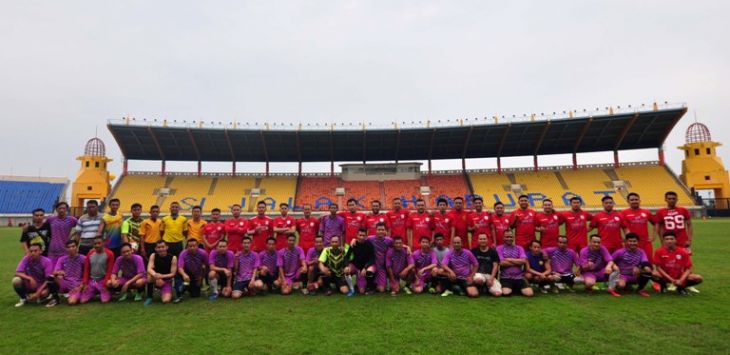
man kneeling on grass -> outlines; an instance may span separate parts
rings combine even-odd
[[[232,251],[228,250],[227,241],[222,239],[217,242],[214,250],[210,251],[208,259],[209,267],[208,280],[210,285],[211,293],[209,296],[209,300],[216,300],[219,296],[219,288],[222,288],[221,293],[223,297],[230,297],[232,289],[232,283],[234,264],[234,254]]]
[[[634,233],[627,233],[625,237],[625,248],[622,248],[613,253],[612,257],[620,272],[620,276],[616,285],[617,289],[624,289],[629,288],[633,285],[637,286],[637,293],[645,298],[650,296],[644,289],[647,284],[652,278],[652,268],[644,251],[639,248],[639,236]],[[608,292],[615,296],[621,296],[613,289],[609,289]]]
[[[258,269],[260,265],[259,255],[251,250],[251,238],[245,235],[242,240],[242,250],[235,255],[235,281],[231,297],[234,299],[238,299],[243,296],[251,296],[255,295],[256,291],[262,290],[264,286],[262,281],[258,279]]]
[[[472,253],[476,258],[479,264],[477,272],[474,277],[474,282],[478,289],[484,289],[483,293],[489,293],[497,297],[501,296],[502,292],[501,285],[496,276],[499,268],[499,257],[497,254],[495,249],[491,247],[488,238],[486,234],[480,234],[478,237],[478,246],[472,249]]]
[[[319,257],[319,269],[323,275],[323,285],[327,296],[332,294],[331,286],[333,283],[340,293],[350,296],[354,295],[354,289],[351,276],[345,273],[345,269],[349,264],[350,260],[347,258],[351,255],[349,252],[349,245],[342,246],[341,236],[333,235],[330,240],[330,246],[323,249]]]
[[[20,298],[14,307],[21,307],[28,301],[40,301],[49,295],[49,289],[47,281],[52,275],[53,268],[49,258],[42,256],[43,251],[41,245],[33,243],[29,246],[27,255],[22,258],[16,269],[15,277],[12,280],[13,288]]]
[[[654,263],[656,267],[654,274],[654,280],[660,284],[662,293],[667,291],[667,284],[675,287],[679,295],[687,295],[687,288],[699,284],[704,280],[701,275],[692,273],[692,261],[689,253],[685,248],[677,247],[677,239],[675,233],[671,231],[668,231],[663,234],[663,246],[656,250],[654,257]]]
[[[85,264],[86,256],[82,255],[78,252],[78,243],[74,240],[70,239],[65,243],[67,254],[59,258],[55,266],[53,275],[55,279],[56,289],[58,291],[53,293],[54,299],[47,304],[47,307],[52,307],[60,301],[58,293],[67,294],[67,300],[69,305],[77,304],[80,300],[81,293],[83,286],[83,276],[85,272]]]
[[[453,249],[445,255],[442,264],[444,270],[448,276],[446,283],[445,291],[441,295],[445,297],[452,294],[458,286],[458,291],[461,295],[465,290],[469,297],[478,297],[479,292],[474,284],[473,279],[479,265],[477,260],[469,250],[462,248],[462,241],[461,237],[457,236],[452,239],[452,245]]]
[[[528,297],[533,297],[533,291],[525,281],[523,268],[527,263],[527,258],[523,248],[515,244],[515,238],[512,230],[505,230],[503,237],[504,244],[497,247],[497,252],[500,261],[501,275],[500,282],[502,286],[502,295],[506,296],[510,296],[514,290],[520,290],[521,294]]]
[[[414,265],[414,261],[412,256],[405,247],[404,249],[402,237],[397,236],[393,238],[393,247],[386,252],[386,269],[388,274],[391,293],[392,297],[399,293],[401,280],[408,282],[411,278]],[[407,294],[412,294],[406,283],[404,289]]]
[[[172,287],[173,279],[177,271],[177,257],[168,253],[168,248],[167,243],[161,240],[156,243],[155,251],[150,257],[147,270],[149,283],[147,285],[147,298],[145,301],[145,306],[151,305],[153,301],[153,294],[154,288],[160,289],[161,300],[163,304],[169,303],[172,298]]]
[[[208,265],[208,255],[203,248],[200,247],[198,240],[190,238],[187,242],[186,249],[180,254],[178,262],[178,270],[183,282],[176,282],[175,286],[176,296],[173,302],[176,303],[180,302],[185,291],[187,290],[192,298],[200,297],[203,278],[207,275],[206,268]]]
[[[293,290],[299,289],[302,281],[302,275],[306,280],[306,275],[307,269],[304,252],[300,247],[296,245],[296,235],[289,235],[287,238],[287,246],[278,251],[278,256],[277,263],[279,267],[279,281],[282,296],[291,294]]]
[[[102,303],[106,303],[110,301],[112,296],[109,290],[107,289],[107,285],[110,279],[115,261],[113,252],[109,249],[104,247],[104,239],[100,236],[96,236],[92,241],[93,249],[87,255],[83,283],[84,285],[80,300],[82,304],[86,303],[98,295]]]
[[[586,291],[590,293],[593,289],[597,282],[604,282],[608,281],[609,285],[609,290],[613,290],[619,278],[619,274],[618,269],[614,263],[608,249],[601,245],[601,237],[598,235],[591,235],[588,247],[583,248],[580,253],[580,262],[582,274]]]
[[[113,267],[111,276],[107,284],[108,288],[112,290],[119,290],[121,294],[119,301],[125,301],[128,296],[128,291],[131,289],[135,290],[135,295],[134,300],[138,301],[142,300],[142,293],[147,282],[146,275],[146,271],[143,259],[140,255],[135,254],[130,243],[124,243],[121,247],[121,255],[116,260]]]

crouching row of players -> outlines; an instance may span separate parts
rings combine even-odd
[[[93,249],[86,255],[79,254],[76,242],[72,240],[66,243],[67,253],[52,266],[50,259],[42,256],[40,245],[32,245],[17,267],[12,286],[21,299],[15,306],[22,306],[28,301],[46,301],[49,308],[60,302],[59,294],[66,294],[69,304],[85,303],[98,296],[103,303],[109,302],[116,291],[120,294],[119,301],[126,301],[131,290],[138,302],[146,294],[145,304],[151,304],[154,288],[158,288],[163,303],[178,302],[186,291],[193,297],[200,297],[203,283],[207,278],[210,289],[209,299],[214,300],[221,296],[235,299],[265,291],[278,291],[286,296],[299,288],[304,293],[313,294],[321,290],[328,294],[334,289],[351,297],[357,291],[362,294],[377,292],[436,293],[447,296],[457,292],[473,297],[488,293],[497,296],[506,296],[518,291],[525,296],[533,296],[532,282],[545,294],[550,285],[571,289],[576,282],[583,282],[590,293],[598,282],[608,282],[608,293],[620,297],[619,290],[636,286],[636,292],[646,297],[645,285],[652,279],[662,292],[669,285],[686,295],[685,289],[702,282],[702,277],[691,272],[692,265],[689,253],[676,245],[676,237],[671,231],[663,235],[663,246],[656,251],[652,263],[638,245],[638,236],[632,233],[626,234],[625,247],[611,254],[601,244],[601,236],[591,236],[589,245],[577,253],[568,247],[568,239],[562,236],[558,240],[558,247],[541,249],[539,241],[533,242],[528,251],[514,244],[512,231],[505,231],[503,246],[491,247],[485,234],[478,237],[479,246],[471,250],[463,249],[460,237],[452,239],[453,249],[445,248],[442,235],[436,235],[433,246],[429,237],[421,237],[418,251],[411,251],[399,237],[387,238],[384,224],[379,224],[375,236],[367,236],[364,228],[350,245],[343,245],[338,236],[332,236],[326,248],[322,237],[317,237],[314,247],[305,255],[293,236],[288,237],[288,246],[277,251],[274,238],[268,239],[266,249],[258,254],[251,250],[251,238],[243,237],[241,251],[235,254],[229,251],[225,240],[219,241],[215,249],[207,254],[193,238],[188,241],[186,248],[178,257],[169,253],[166,242],[158,242],[146,265],[142,257],[134,253],[129,244],[123,244],[119,258],[115,258],[100,236],[93,241]]]

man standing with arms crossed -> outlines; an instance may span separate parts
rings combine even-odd
[[[292,235],[296,235],[296,220],[292,217],[288,215],[289,209],[289,205],[285,203],[281,203],[279,206],[281,215],[273,220],[273,232],[275,233],[275,237],[277,241],[276,245],[278,250],[286,247],[287,243],[288,236]]]

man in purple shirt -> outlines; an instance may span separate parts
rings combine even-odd
[[[524,280],[524,268],[528,261],[525,252],[523,248],[515,244],[515,238],[512,230],[505,230],[503,238],[504,244],[497,247],[497,251],[500,261],[502,293],[503,296],[510,296],[514,290],[519,289],[522,295],[529,297],[533,297],[533,291]]]
[[[50,260],[46,257],[42,256],[42,245],[33,243],[29,247],[29,253],[22,258],[16,269],[15,277],[12,280],[13,288],[20,298],[14,307],[21,307],[28,301],[40,300],[46,298],[49,294],[49,288],[47,282],[48,278],[52,276],[53,267]]]
[[[294,289],[299,289],[302,276],[306,276],[307,269],[304,252],[300,247],[296,245],[296,235],[289,235],[287,241],[287,247],[278,251],[279,279],[282,295],[290,295]]]
[[[386,236],[386,226],[384,222],[379,222],[376,226],[376,235],[367,237],[367,239],[373,246],[375,253],[375,278],[376,288],[378,292],[385,292],[387,281],[386,254],[388,249],[392,247],[393,242],[391,238]]]
[[[402,237],[398,236],[393,239],[393,247],[386,252],[386,267],[388,274],[390,283],[391,295],[396,296],[400,288],[400,284],[401,280],[408,281],[411,277],[414,266],[414,262],[413,258],[403,246],[403,241]],[[411,294],[411,290],[405,285],[404,290],[407,294]]]
[[[67,239],[66,243],[67,255],[61,256],[57,261],[53,273],[58,292],[54,293],[54,299],[57,304],[59,300],[58,293],[68,294],[67,300],[69,305],[73,305],[79,302],[83,285],[83,276],[86,256],[82,255],[78,253],[78,247],[76,241]]]
[[[265,250],[259,253],[260,264],[259,271],[259,277],[264,285],[264,290],[271,292],[276,288],[280,288],[279,274],[278,254],[275,247],[275,238],[271,237],[267,239]]]
[[[223,288],[221,293],[223,297],[230,297],[232,289],[232,280],[234,264],[234,256],[233,252],[228,250],[227,240],[221,239],[216,243],[216,248],[209,253],[208,261],[209,269],[208,278],[211,290],[211,294],[209,296],[209,300],[216,300],[219,296],[219,287],[222,286]]]
[[[415,273],[411,287],[416,294],[422,293],[426,287],[431,281],[431,271],[439,264],[435,252],[431,250],[430,240],[428,236],[422,236],[420,239],[420,248],[413,253],[412,257],[414,261]]]
[[[320,223],[319,231],[318,235],[323,236],[324,245],[329,247],[330,243],[330,238],[335,235],[340,236],[344,235],[345,231],[345,222],[343,217],[337,215],[338,205],[332,202],[329,207],[330,215],[321,218]]]
[[[67,249],[66,243],[69,239],[77,223],[77,218],[68,215],[68,204],[65,202],[59,202],[56,206],[56,215],[47,217],[47,223],[49,223],[51,231],[51,238],[48,249],[48,255],[55,267],[58,258],[66,255]]]
[[[130,243],[123,243],[121,247],[121,255],[115,261],[110,279],[107,283],[107,287],[112,290],[119,289],[122,295],[119,299],[120,302],[126,300],[128,296],[128,291],[130,288],[135,290],[134,301],[141,301],[143,292],[147,282],[146,275],[146,271],[143,258],[139,255],[135,254]]]
[[[552,270],[550,277],[551,280],[556,283],[556,289],[564,289],[567,284],[568,290],[572,291],[575,280],[574,266],[578,265],[579,261],[577,253],[572,249],[568,247],[568,238],[565,236],[559,236],[557,242],[558,246],[547,248],[544,250],[550,259],[550,262]]]
[[[579,264],[581,268],[583,278],[586,291],[591,293],[596,282],[607,281],[611,284],[615,284],[619,277],[618,269],[614,263],[612,257],[606,248],[601,245],[601,237],[598,235],[591,235],[589,245],[581,250],[579,256]]]
[[[644,297],[649,297],[649,294],[644,289],[652,276],[652,268],[647,256],[644,251],[639,246],[639,236],[634,233],[627,233],[625,237],[625,243],[626,247],[620,249],[613,253],[612,257],[619,270],[620,275],[616,286],[620,289],[625,289],[631,285],[636,284],[638,294]],[[615,290],[609,288],[609,293],[615,293]]]
[[[259,290],[263,289],[263,282],[257,279],[258,275],[258,269],[260,265],[259,255],[251,250],[251,238],[245,235],[242,240],[242,251],[236,254],[235,271],[235,281],[232,294],[232,299],[238,299],[244,295],[253,296]]]
[[[209,265],[208,254],[200,246],[198,240],[190,237],[187,242],[186,249],[180,255],[178,261],[178,272],[183,282],[175,285],[176,293],[176,298],[172,301],[176,303],[180,302],[182,294],[187,290],[192,298],[196,298],[200,296],[203,279],[207,273],[205,268]]]
[[[319,257],[324,248],[323,236],[316,236],[314,242],[314,246],[308,250],[306,255],[307,273],[307,288],[302,288],[302,292],[306,294],[312,292],[316,292],[316,291],[322,283],[322,274],[319,267]]]
[[[452,245],[453,249],[445,255],[442,262],[442,266],[447,274],[449,287],[442,294],[442,296],[448,296],[455,291],[451,288],[458,285],[460,294],[465,290],[469,297],[478,297],[479,293],[473,281],[473,277],[476,272],[479,265],[477,260],[469,250],[462,248],[462,240],[460,236],[456,236],[452,238]]]

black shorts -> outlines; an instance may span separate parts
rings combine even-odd
[[[248,292],[248,288],[250,281],[251,280],[245,280],[243,281],[236,281],[233,286],[233,291],[246,292]]]
[[[220,271],[218,272],[217,273],[218,283],[218,287],[226,287],[227,285],[227,278],[225,273]]]
[[[259,275],[259,279],[265,284],[270,285],[278,278],[278,271],[275,271],[277,272],[264,274]]]
[[[332,284],[334,284],[337,289],[338,289],[344,286],[348,286],[347,281],[346,283],[345,277],[329,276],[331,277],[327,277],[323,280],[324,282],[324,286],[328,287]]]
[[[468,284],[466,279],[462,279],[458,278],[452,282],[453,287],[454,286],[458,286],[462,291],[466,291]]]
[[[513,290],[521,290],[527,288],[528,288],[528,286],[524,279],[509,279],[502,278],[500,281],[502,288],[507,288]]]

